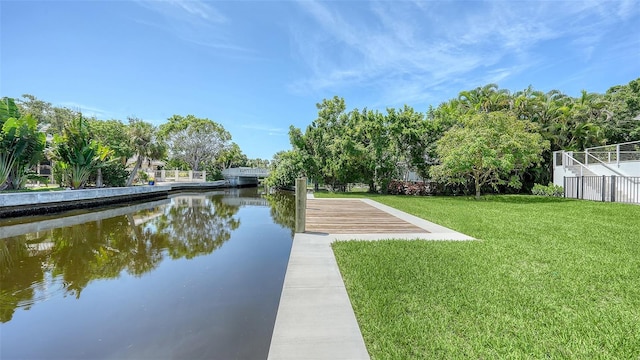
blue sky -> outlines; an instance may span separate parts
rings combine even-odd
[[[640,4],[636,1],[381,1],[212,1],[190,0],[150,1],[0,1],[0,96],[20,97],[25,92],[59,106],[67,106],[102,119],[138,117],[158,125],[174,114],[190,114],[220,122],[250,158],[271,158],[276,151],[290,149],[287,133],[289,125],[304,128],[317,117],[316,103],[336,95],[346,98],[347,108],[381,109],[410,105],[420,112],[456,96],[461,91],[494,82],[514,92],[530,85],[544,92],[555,88],[575,97],[582,89],[602,93],[615,84],[624,84],[640,76]]]

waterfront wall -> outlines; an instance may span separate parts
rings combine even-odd
[[[228,183],[224,181],[217,181],[213,182],[189,183],[170,184],[158,186],[142,186],[111,188],[35,192],[25,192],[0,194],[0,218],[46,214],[75,209],[96,207],[106,205],[146,200],[163,199],[176,192],[188,190],[205,190],[229,187]]]

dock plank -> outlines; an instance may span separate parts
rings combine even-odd
[[[306,218],[306,231],[313,232],[333,234],[392,233],[428,233],[428,231],[372,206],[358,199],[307,199]]]

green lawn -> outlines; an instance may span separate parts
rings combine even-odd
[[[60,185],[54,184],[56,185],[38,186],[28,187],[23,189],[17,190],[4,190],[0,192],[0,194],[9,193],[31,192],[39,192],[60,191],[65,190],[65,188],[58,186]]]
[[[392,241],[370,242],[337,242],[333,247],[369,352],[374,359],[455,358],[500,359],[506,358],[640,359],[640,206],[522,196],[496,196],[477,201],[464,197],[423,197],[375,196],[375,200],[467,234],[481,240],[465,242]]]

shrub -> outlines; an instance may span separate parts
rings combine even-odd
[[[129,171],[127,171],[125,165],[116,161],[115,163],[109,163],[102,168],[103,182],[105,186],[118,187],[124,187],[129,176]]]
[[[129,172],[126,168],[121,162],[115,161],[110,161],[101,167],[103,184],[104,187],[122,187],[126,186],[126,182],[129,176]],[[97,183],[97,172],[93,172],[86,183],[94,185]]]
[[[564,190],[562,186],[556,185],[551,183],[546,186],[536,183],[531,190],[533,195],[547,196],[556,197],[560,197],[564,196]]]
[[[58,184],[61,187],[65,187],[69,186],[68,180],[68,172],[67,170],[68,166],[66,163],[55,161],[57,162],[53,162],[53,166],[52,170],[54,182]]]
[[[148,182],[149,180],[149,176],[146,171],[140,170],[139,170],[137,174],[137,177],[138,181],[144,184]]]
[[[435,195],[436,191],[436,186],[432,183],[422,182],[400,181],[394,180],[388,183],[387,190],[389,194],[398,195],[411,195],[418,196]]]
[[[212,167],[207,167],[205,168],[206,172],[206,181],[210,181],[223,180],[224,176],[223,177],[222,172],[219,168],[211,166]]]

